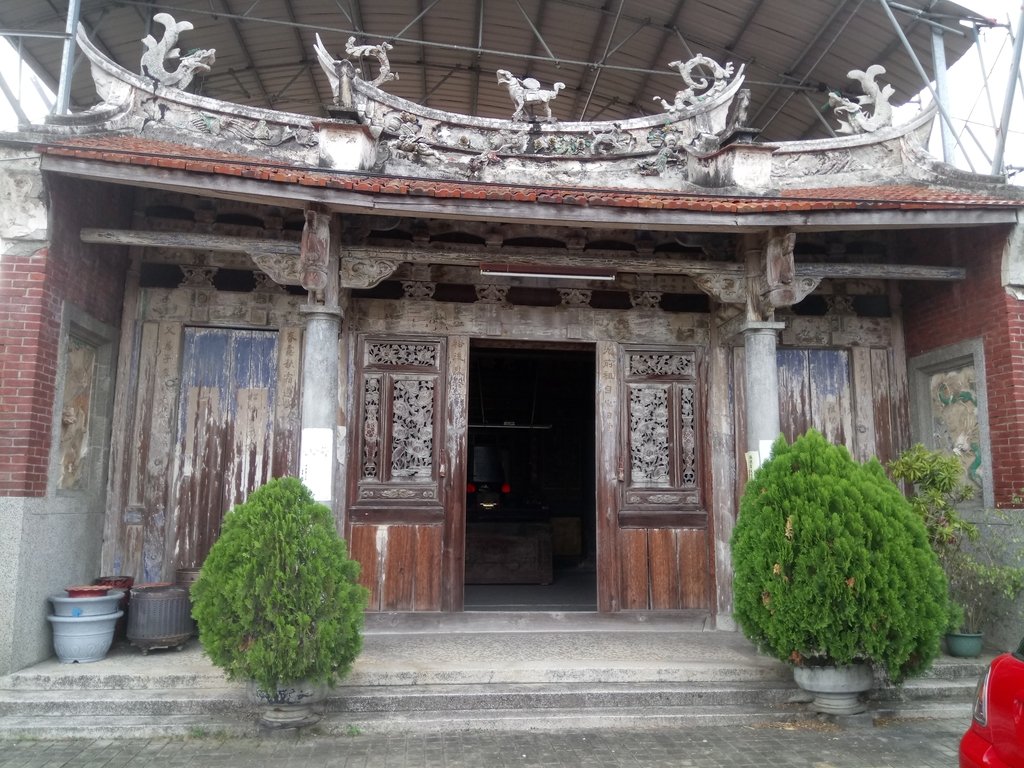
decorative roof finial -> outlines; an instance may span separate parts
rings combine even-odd
[[[355,45],[355,36],[348,38],[346,45],[346,53],[358,59],[366,57],[373,57],[377,59],[379,64],[379,75],[369,83],[377,87],[388,81],[399,79],[398,73],[392,73],[387,51],[392,50],[393,46],[385,40],[378,45]]]
[[[176,46],[179,33],[194,29],[192,23],[186,21],[178,22],[168,13],[159,13],[154,15],[153,20],[164,26],[165,30],[161,40],[158,43],[152,35],[147,35],[142,41],[146,49],[141,58],[141,66],[142,74],[167,87],[186,89],[196,74],[204,74],[210,71],[212,65],[215,61],[215,49],[198,50],[182,58],[174,71],[168,71],[165,65],[166,60],[179,58],[180,52]]]
[[[892,125],[893,117],[893,109],[889,101],[895,91],[890,84],[880,87],[875,81],[876,77],[886,72],[884,67],[876,64],[868,67],[866,71],[852,70],[847,74],[848,78],[859,81],[864,94],[855,101],[846,98],[835,92],[830,94],[829,101],[841,126],[836,131],[843,134],[853,134],[871,132]],[[873,106],[872,115],[867,115],[862,109],[866,106]]]
[[[660,102],[666,111],[673,114],[699,103],[723,91],[734,72],[734,65],[730,61],[723,67],[712,59],[702,54],[698,55],[686,61],[674,61],[669,63],[670,67],[676,68],[688,87],[676,93],[673,103],[669,103],[660,97],[654,97],[653,100]],[[710,80],[699,73],[706,72],[710,74]]]
[[[516,121],[523,120],[524,107],[528,104],[542,103],[546,111],[546,118],[548,122],[556,122],[551,112],[550,102],[556,98],[559,91],[565,88],[565,84],[557,81],[550,90],[541,88],[540,82],[533,78],[519,79],[506,70],[497,70],[497,82],[507,87],[510,97],[516,108],[511,120]]]

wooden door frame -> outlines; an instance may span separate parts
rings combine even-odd
[[[596,535],[598,613],[617,612],[620,608],[620,555],[618,545],[618,512],[621,486],[625,472],[621,425],[622,421],[621,382],[621,348],[617,341],[600,341],[596,343],[595,386],[595,413],[596,511],[597,516]]]
[[[447,404],[444,416],[444,435],[440,470],[443,498],[447,499],[444,524],[442,574],[442,612],[463,612],[464,606],[466,504],[468,432],[468,392],[470,337],[463,335],[452,335],[447,338]]]

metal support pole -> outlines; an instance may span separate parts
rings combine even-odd
[[[1024,44],[1024,4],[1022,4],[1021,11],[1017,26],[1017,31],[1010,70],[1005,95],[996,148],[994,153],[991,174],[1000,174],[1004,171],[1003,166],[1005,148],[1016,87],[1020,69],[1022,54],[1022,44]]]
[[[888,0],[879,0],[881,6],[901,41],[923,82],[926,86],[937,106],[942,119],[948,127],[958,145],[963,149],[962,145],[956,135],[955,127],[944,105],[931,84],[930,80],[912,46],[890,7]],[[964,156],[973,173],[975,169],[968,154],[964,150]]]
[[[27,116],[21,106],[20,101],[5,79],[2,72],[0,72],[0,90],[6,98],[17,117],[19,125],[28,125],[30,122]]]
[[[996,120],[991,92],[988,82],[989,74],[990,74],[986,65],[977,25],[972,26],[974,45],[978,55],[980,70],[984,83],[984,90],[988,106],[991,123],[992,127],[996,125]]]
[[[939,27],[932,27],[932,44],[934,77],[939,101],[944,107],[948,108],[950,103],[949,98],[947,76],[947,69],[944,45],[943,29]],[[943,160],[947,163],[952,164],[954,160],[954,150],[955,140],[948,125],[943,121],[940,125],[943,153]]]
[[[78,24],[80,12],[80,0],[70,0],[67,15],[59,84],[55,112],[62,115],[67,114],[69,110],[71,82],[76,45],[74,34]]]

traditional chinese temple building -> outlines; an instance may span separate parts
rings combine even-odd
[[[1007,505],[1024,477],[1024,227],[1024,195],[1000,177],[963,173],[932,158],[924,148],[934,111],[895,125],[884,70],[866,61],[850,74],[860,100],[834,96],[833,137],[769,142],[750,123],[744,68],[700,54],[672,63],[681,78],[653,115],[572,123],[553,118],[565,89],[502,69],[489,74],[509,92],[509,118],[490,118],[430,108],[385,91],[395,77],[385,45],[350,45],[343,52],[317,37],[315,54],[333,92],[327,118],[222,101],[188,91],[191,78],[217,67],[213,51],[177,52],[190,25],[158,13],[137,75],[114,63],[83,29],[77,34],[99,96],[96,106],[5,136],[0,144],[0,496],[0,670],[17,669],[50,655],[45,595],[103,574],[131,575],[137,583],[174,581],[178,569],[200,567],[227,510],[271,476],[299,475],[333,511],[379,612],[455,612],[499,608],[601,612],[695,611],[716,629],[732,629],[729,542],[744,482],[780,432],[790,439],[814,427],[861,459],[890,460],[916,441],[959,454],[985,505]]]

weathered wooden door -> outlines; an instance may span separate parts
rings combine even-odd
[[[348,536],[353,557],[362,564],[361,582],[371,590],[370,611],[432,611],[461,609],[461,573],[453,576],[452,542],[460,538],[451,531],[462,519],[460,495],[449,492],[451,452],[446,440],[450,434],[465,433],[465,424],[443,428],[449,413],[464,412],[464,387],[447,399],[447,343],[442,339],[361,337],[356,344],[357,373],[353,399],[354,415],[348,463]]]
[[[223,513],[268,477],[296,473],[299,424],[299,368],[302,330],[294,325],[275,331],[186,326],[175,321],[144,321],[133,352],[133,371],[125,385],[128,412],[123,461],[112,467],[114,482],[123,488],[123,503],[108,527],[111,572],[132,575],[138,583],[172,579],[176,568],[200,565],[218,534]]]
[[[278,349],[278,333],[271,331],[204,328],[186,328],[184,333],[173,490],[174,498],[172,521],[168,530],[169,560],[177,567],[200,566],[219,535],[223,514],[272,476]]]
[[[703,391],[699,350],[678,348],[627,348],[606,341],[598,347],[599,541],[599,607],[601,611],[703,609],[710,607],[709,529],[703,468]]]

